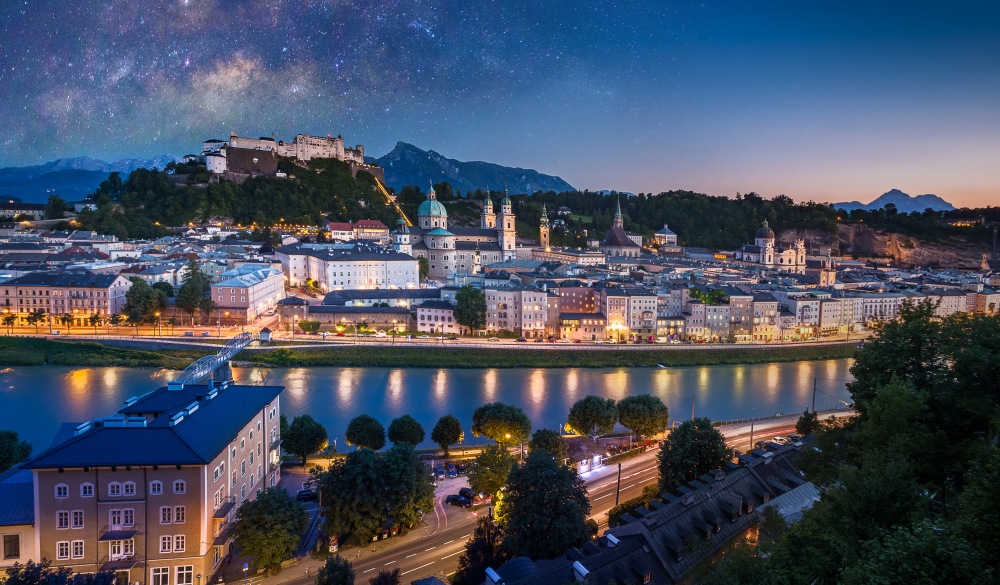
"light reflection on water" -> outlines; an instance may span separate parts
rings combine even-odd
[[[519,406],[529,415],[535,428],[559,428],[574,401],[591,394],[618,400],[631,394],[650,393],[659,397],[669,406],[672,420],[689,419],[693,400],[696,414],[718,420],[801,411],[811,403],[813,379],[818,379],[817,409],[839,408],[842,404],[830,395],[849,400],[844,384],[850,380],[850,359],[812,362],[679,368],[523,369],[315,368],[238,369],[233,372],[240,383],[283,385],[282,410],[290,418],[307,412],[326,426],[331,436],[341,436],[350,418],[366,412],[386,424],[403,413],[412,415],[430,432],[439,417],[453,413],[462,422],[469,443],[477,442],[469,431],[473,409],[486,402],[501,401]],[[129,397],[154,390],[177,373],[153,369],[43,367],[0,370],[0,408],[4,421],[0,427],[15,429],[40,450],[49,444],[60,423],[110,415]]]

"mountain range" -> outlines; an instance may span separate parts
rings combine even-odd
[[[413,145],[399,141],[391,151],[382,157],[368,161],[384,168],[386,182],[398,191],[405,185],[416,185],[425,190],[429,182],[448,182],[455,189],[465,192],[481,189],[507,189],[513,193],[532,193],[536,191],[550,191],[562,192],[575,190],[572,186],[559,177],[543,174],[531,169],[509,167],[478,161],[465,162],[447,158],[432,150],[425,151]]]
[[[124,178],[134,170],[140,168],[152,168],[161,169],[171,162],[177,160],[173,155],[163,155],[150,159],[128,158],[109,163],[85,156],[59,159],[39,165],[23,167],[9,167],[0,169],[0,196],[16,197],[25,202],[45,202],[50,194],[56,194],[67,200],[79,199],[93,192],[102,181],[106,180],[111,172],[120,172]]]
[[[850,211],[857,209],[872,211],[880,209],[890,203],[894,204],[898,212],[912,213],[924,211],[928,208],[938,211],[946,211],[955,210],[954,206],[937,195],[931,194],[926,194],[915,196],[911,196],[897,189],[891,189],[870,203],[866,204],[857,201],[837,203],[832,204],[834,208]]]

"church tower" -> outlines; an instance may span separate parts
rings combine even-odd
[[[412,248],[409,229],[404,220],[401,217],[398,221],[398,228],[394,235],[395,245],[395,251],[412,256]]]
[[[504,261],[516,258],[515,244],[516,236],[515,217],[512,211],[512,204],[506,189],[500,204],[500,212],[497,225],[499,244],[503,252],[503,259]]]
[[[488,192],[487,193],[486,198],[484,202],[481,217],[481,228],[486,229],[496,229],[496,216],[493,205],[492,199]]]
[[[547,207],[543,204],[540,220],[539,231],[539,242],[541,247],[547,250],[550,250],[550,239],[548,219],[546,208]]]
[[[620,198],[616,200],[616,210],[613,221],[613,227],[624,229],[623,226],[623,217],[620,206]]]
[[[478,242],[477,240],[475,251],[474,249],[472,274],[475,275],[482,273],[482,265],[481,254]]]

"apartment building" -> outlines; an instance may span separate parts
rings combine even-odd
[[[417,259],[409,255],[386,249],[368,242],[360,241],[351,243],[333,244],[295,244],[278,248],[275,252],[288,283],[292,286],[302,286],[308,278],[316,282],[323,291],[390,288],[413,288],[419,285],[419,269]]]
[[[88,272],[35,272],[11,279],[0,285],[2,312],[7,313],[17,313],[19,325],[27,325],[26,319],[29,313],[41,309],[51,316],[71,315],[73,326],[89,325],[89,318],[95,314],[105,318],[118,314],[124,305],[125,295],[132,283],[123,276],[112,274],[96,274]]]
[[[279,396],[282,386],[239,386],[224,383],[220,386],[207,385],[168,386],[130,400],[112,416],[76,425],[63,425],[51,447],[22,466],[32,472],[34,531],[35,542],[30,557],[37,561],[44,558],[80,573],[114,571],[119,583],[162,585],[197,585],[203,576],[206,585],[231,549],[233,523],[239,506],[280,481],[279,450]]]
[[[753,340],[760,341],[774,341],[778,336],[778,324],[777,320],[778,312],[778,302],[776,298],[769,293],[763,292],[755,292],[753,295]]]
[[[417,330],[421,332],[436,333],[440,335],[458,334],[462,328],[454,319],[454,305],[448,301],[438,300],[427,300],[416,307],[417,323]]]
[[[245,264],[222,273],[222,280],[211,285],[211,296],[217,306],[217,310],[229,312],[229,319],[240,322],[251,322],[274,308],[278,302],[285,297],[283,272],[267,265],[257,264]]]
[[[505,330],[514,332],[525,338],[534,337],[544,337],[548,315],[546,304],[547,296],[546,291],[522,287],[512,288],[484,289],[487,307],[487,321],[486,330],[491,331]]]

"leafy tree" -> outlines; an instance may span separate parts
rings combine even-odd
[[[807,408],[799,418],[795,425],[796,433],[805,436],[811,435],[822,427],[818,417],[818,413],[811,411]]]
[[[70,567],[51,567],[51,561],[44,559],[36,564],[32,559],[23,564],[18,563],[6,568],[6,576],[5,585],[114,585],[116,575],[112,572],[106,571],[95,573],[74,573]]]
[[[422,283],[428,277],[429,273],[429,260],[425,257],[422,256],[417,258],[418,262],[418,266],[419,280]]]
[[[586,523],[587,517],[591,509],[584,482],[575,471],[556,462],[544,450],[530,453],[524,466],[514,468],[510,474],[502,506],[502,514],[505,519],[507,536],[504,544],[517,556],[528,556],[532,558],[553,558],[564,553],[568,548],[581,545],[589,538],[590,531]]]
[[[571,408],[567,420],[568,425],[576,434],[592,436],[596,442],[597,437],[611,432],[618,420],[618,407],[613,399],[605,399],[591,395],[578,400]]]
[[[647,394],[624,397],[618,404],[619,417],[621,424],[634,432],[639,436],[651,436],[655,434],[664,432],[669,427],[669,410],[659,397]]]
[[[167,298],[173,298],[175,294],[174,291],[173,286],[166,282],[161,281],[153,284],[151,288],[162,291]]]
[[[444,415],[438,421],[432,431],[431,436],[431,440],[441,446],[444,451],[446,459],[449,455],[449,447],[462,441],[464,437],[460,421],[454,415]]]
[[[286,437],[290,426],[286,414],[282,413],[279,418],[279,431],[283,441]]]
[[[39,331],[39,325],[45,322],[47,317],[46,309],[36,309],[27,314],[26,321],[30,326],[35,326],[37,335]]]
[[[348,444],[377,451],[383,447],[386,441],[385,430],[382,424],[372,417],[366,414],[362,414],[353,418],[349,423],[345,435]]]
[[[294,498],[281,488],[273,487],[264,490],[254,499],[244,503],[239,507],[234,528],[234,541],[244,554],[253,557],[259,566],[265,567],[276,573],[280,568],[280,563],[292,556],[308,523],[308,516],[305,511]]]
[[[32,445],[26,441],[20,440],[18,433],[12,430],[0,430],[0,474],[29,457],[32,451]]]
[[[318,332],[321,326],[322,325],[320,321],[306,320],[298,321],[298,325],[301,330],[308,333],[313,333]]]
[[[480,585],[486,580],[485,570],[491,567],[496,568],[513,558],[510,552],[503,544],[506,535],[502,526],[491,517],[484,515],[479,518],[471,539],[466,542],[464,553],[459,558],[458,568],[452,579],[452,585]]]
[[[166,307],[166,297],[162,291],[154,289],[138,276],[130,279],[132,284],[126,294],[122,312],[127,316],[128,321],[136,325],[151,321],[154,317],[155,313],[160,312]]]
[[[86,319],[89,323],[94,329],[95,334],[97,333],[97,329],[104,321],[104,317],[97,313],[95,313]]]
[[[67,313],[59,315],[58,319],[59,323],[68,329],[71,330],[73,322],[74,322],[74,318],[73,314]]]
[[[454,315],[456,322],[468,328],[473,332],[484,328],[486,324],[486,316],[487,308],[485,295],[482,291],[475,288],[470,285],[465,285],[455,294],[455,303]]]
[[[532,451],[540,450],[548,452],[557,462],[562,463],[568,458],[568,449],[566,444],[562,437],[557,431],[546,429],[539,429],[534,432],[529,443],[529,449]]]
[[[387,509],[391,511],[392,520],[402,527],[411,528],[419,524],[422,518],[421,512],[432,510],[434,503],[434,490],[432,480],[429,474],[425,472],[423,463],[418,457],[412,444],[396,443],[381,460],[381,468],[380,477],[385,487],[387,502]]]
[[[18,317],[16,313],[5,313],[2,319],[3,325],[8,328],[8,333],[12,333],[13,326],[16,324]]]
[[[416,446],[423,442],[425,435],[425,431],[418,421],[411,416],[407,414],[399,417],[391,421],[388,430],[388,439],[393,443],[405,443]]]
[[[290,453],[301,457],[303,467],[306,463],[308,455],[323,449],[328,443],[328,434],[326,428],[307,413],[294,418],[286,432],[282,434],[282,440],[285,450]]]
[[[386,517],[387,493],[379,479],[380,473],[379,455],[369,449],[361,449],[348,453],[344,459],[335,461],[328,472],[321,475],[319,482],[327,525],[327,532],[333,534],[351,533],[363,544],[371,542],[372,537],[383,528]]]
[[[177,290],[175,302],[176,306],[190,315],[194,327],[194,316],[202,307],[203,300],[210,289],[210,279],[200,269],[198,263],[192,260],[187,264],[181,287]]]
[[[663,442],[658,458],[661,491],[670,491],[712,470],[717,469],[732,457],[732,452],[727,445],[723,436],[712,424],[708,418],[700,417],[683,423],[669,433]]]
[[[400,585],[401,581],[400,571],[399,567],[391,570],[385,569],[380,570],[376,576],[369,579],[369,585]]]
[[[469,485],[474,492],[495,496],[505,485],[511,470],[515,466],[516,461],[507,448],[499,445],[489,445],[482,450],[468,470]]]
[[[65,217],[65,214],[69,209],[66,201],[57,195],[50,195],[45,206],[44,215],[45,213],[45,219],[61,219]]]
[[[334,555],[327,558],[325,564],[321,567],[317,573],[316,585],[354,585],[355,581],[355,574],[351,562],[339,555]]]
[[[977,547],[983,562],[1000,571],[1000,533],[993,529],[983,530],[983,519],[992,518],[1000,518],[1000,448],[994,446],[986,449],[985,453],[978,457],[966,476],[967,483],[960,499],[959,514],[957,520],[957,529],[963,537]]]
[[[471,429],[475,436],[485,436],[501,445],[511,445],[529,439],[531,431],[531,421],[520,408],[499,402],[495,402],[480,406],[473,412],[473,423]]]

